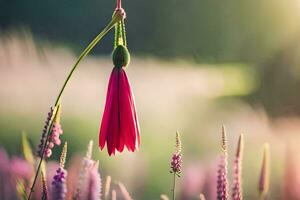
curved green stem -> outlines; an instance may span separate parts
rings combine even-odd
[[[103,31],[98,34],[92,41],[84,50],[80,55],[70,72],[65,81],[58,95],[54,105],[55,107],[57,106],[62,95],[66,86],[73,74],[78,65],[85,57],[96,45],[107,33],[110,29],[114,27],[115,25],[119,20],[113,19],[116,17],[113,17],[113,18],[109,24],[103,29]]]
[[[65,81],[55,101],[53,114],[54,116],[51,120],[51,122],[47,132],[47,135],[45,143],[43,145],[41,157],[39,163],[37,167],[35,176],[27,199],[30,200],[32,196],[34,189],[40,170],[44,157],[44,153],[46,149],[48,140],[49,140],[49,136],[53,125],[53,120],[57,114],[57,109],[56,109],[60,101],[62,95],[65,89],[75,70],[79,64],[88,54],[100,41],[115,25],[117,23],[121,20],[123,19],[123,17],[121,11],[116,11],[113,16],[112,19],[104,29],[93,39],[80,55],[72,68]]]

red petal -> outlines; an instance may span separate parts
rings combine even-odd
[[[138,145],[136,143],[138,137],[139,139],[139,129],[136,114],[135,107],[134,98],[129,81],[125,72],[122,68],[120,74],[120,86],[119,84],[120,90],[120,117],[121,115],[120,125],[121,139],[125,141],[126,148],[130,151],[134,151]]]
[[[114,154],[116,149],[120,152],[122,152],[125,145],[129,151],[135,151],[135,149],[139,147],[140,143],[140,139],[139,126],[135,107],[134,98],[131,87],[125,72],[123,69],[114,68],[111,74],[108,87],[106,102],[101,125],[99,137],[99,145],[102,150],[107,142],[108,155]]]

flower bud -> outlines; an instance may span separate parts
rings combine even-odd
[[[113,59],[113,63],[115,67],[120,68],[125,67],[129,64],[130,60],[130,55],[128,50],[127,47],[126,47],[122,45],[119,45],[114,49],[112,57]]]

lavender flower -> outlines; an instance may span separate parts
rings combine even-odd
[[[67,190],[66,183],[67,171],[60,167],[56,172],[56,174],[53,178],[52,187],[53,185],[52,191],[52,195],[53,199],[58,200],[64,200],[66,196]]]
[[[227,200],[228,198],[228,190],[227,171],[227,140],[225,127],[223,124],[222,129],[222,144],[221,142],[222,152],[223,153],[220,157],[220,160],[218,172],[217,181],[217,200]]]
[[[237,149],[233,166],[234,169],[233,174],[233,181],[232,196],[232,200],[242,200],[243,198],[242,194],[242,190],[241,169],[242,162],[243,144],[243,134],[241,134],[239,138],[238,145]]]
[[[66,197],[67,191],[66,182],[67,172],[64,168],[65,163],[66,159],[67,149],[67,143],[64,144],[66,145],[64,145],[60,159],[60,166],[56,172],[55,176],[53,178],[52,187],[53,185],[52,192],[52,198],[56,200],[64,200]]]
[[[47,135],[47,132],[50,122],[51,119],[53,114],[53,109],[51,106],[49,113],[48,111],[47,117],[45,121],[45,124],[42,131],[42,135],[40,140],[40,144],[38,146],[37,155],[40,157],[42,157],[44,144],[45,144]]]

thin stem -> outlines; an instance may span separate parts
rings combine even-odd
[[[126,36],[125,23],[123,19],[120,23],[121,23],[122,29],[122,36],[123,44],[126,48],[127,46],[127,41]]]
[[[113,28],[116,22],[115,23],[113,19],[103,30],[103,31],[98,34],[93,40],[85,49],[81,54],[73,67],[70,72],[67,78],[62,87],[58,96],[57,97],[55,104],[55,106],[57,106],[64,90],[66,86],[73,74],[78,65],[85,57],[106,34],[111,28]]]
[[[110,29],[114,27],[116,23],[120,21],[122,19],[122,15],[118,12],[119,13],[115,12],[112,18],[112,19],[104,29],[93,39],[80,55],[70,72],[65,81],[56,99],[54,106],[55,111],[55,115],[51,120],[50,126],[49,126],[46,139],[44,144],[43,147],[41,156],[36,172],[30,191],[30,192],[27,199],[30,200],[32,196],[34,189],[34,187],[36,183],[44,156],[47,145],[47,143],[49,139],[50,133],[52,129],[53,123],[55,118],[57,114],[57,109],[56,109],[58,105],[62,95],[66,87],[74,72],[78,65],[85,57],[99,42],[109,31]]]
[[[51,132],[54,121],[53,119],[56,118],[58,112],[57,111],[56,106],[54,109],[54,116],[51,120],[51,123],[48,129],[47,136],[42,148],[42,152],[41,156],[40,161],[36,170],[35,176],[31,187],[30,190],[30,192],[27,199],[30,200],[31,197],[34,191],[34,187],[36,183],[40,169],[43,161],[45,152],[47,145],[50,135],[50,131]]]
[[[120,9],[121,9],[121,0],[117,0],[117,7],[115,8]]]
[[[171,199],[175,200],[176,186],[176,174],[177,173],[173,172],[174,176],[173,177],[173,185],[172,192],[173,198]]]

